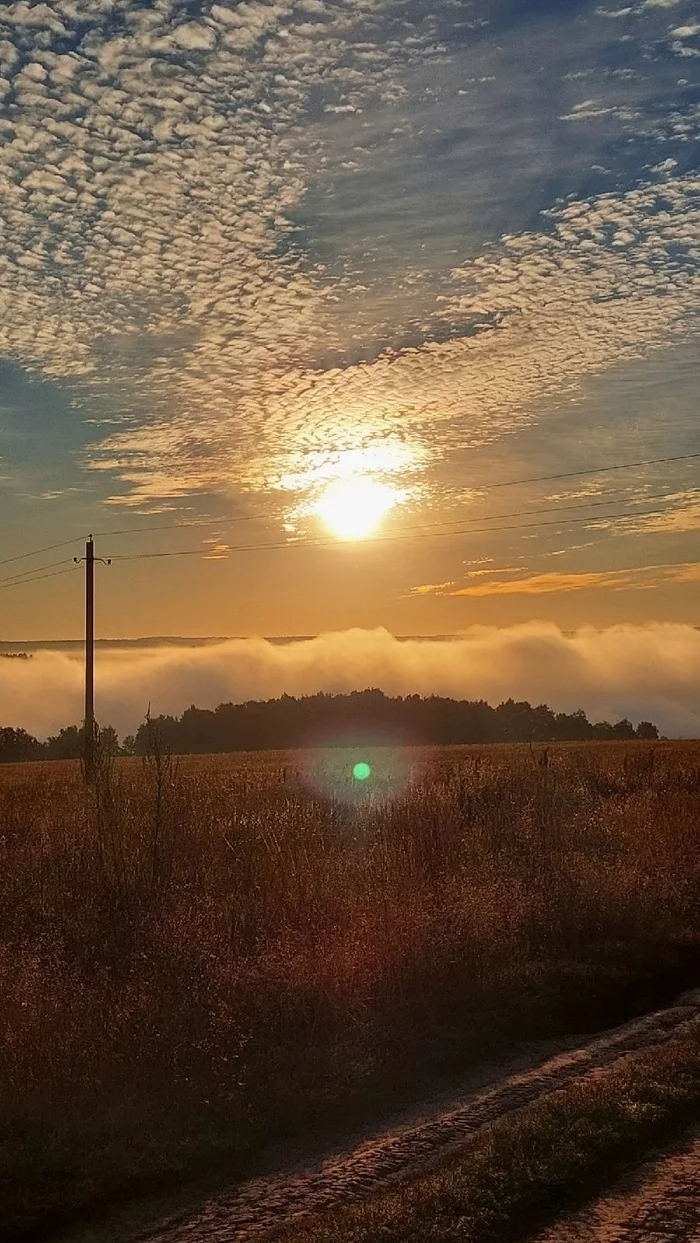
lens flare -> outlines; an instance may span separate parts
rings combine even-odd
[[[345,803],[350,807],[370,806],[375,799],[389,800],[401,797],[410,785],[413,761],[409,752],[401,741],[386,737],[371,739],[353,732],[347,736],[337,735],[325,739],[322,745],[313,746],[305,752],[300,774],[303,784],[316,795]]]

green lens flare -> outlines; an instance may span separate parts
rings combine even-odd
[[[355,780],[363,782],[368,780],[370,778],[372,771],[371,766],[365,762],[358,762],[353,769],[353,776]]]

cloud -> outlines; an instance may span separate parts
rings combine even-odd
[[[90,466],[119,481],[117,501],[138,506],[248,487],[280,494],[315,488],[321,460],[362,450],[371,458],[402,445],[406,473],[423,471],[436,459],[506,435],[538,417],[544,402],[571,398],[589,377],[693,334],[698,301],[699,178],[691,173],[640,186],[621,171],[611,191],[588,192],[592,156],[605,133],[606,154],[651,146],[657,168],[700,133],[700,115],[682,101],[669,74],[647,98],[650,38],[668,34],[667,0],[649,0],[635,11],[635,67],[619,69],[618,23],[590,18],[573,41],[535,24],[496,30],[490,48],[479,24],[480,5],[445,6],[439,17],[381,0],[206,4],[57,0],[0,6],[0,46],[11,106],[0,118],[0,188],[7,241],[0,256],[0,353],[78,386],[85,402],[117,405],[121,427],[92,448]],[[511,200],[521,201],[521,173],[532,187],[558,182],[544,218],[532,194],[515,218]],[[453,253],[433,262],[423,251],[443,234],[443,220],[425,230],[444,198]],[[340,201],[342,226],[326,247],[314,186],[327,214]],[[386,236],[397,259],[391,272],[375,260],[374,247]],[[551,93],[562,106],[543,122],[543,96]],[[584,63],[585,94],[566,72]],[[472,216],[488,224],[487,244],[472,231]],[[557,85],[545,91],[532,78],[531,64],[546,66],[538,80]],[[364,175],[353,201],[349,180]],[[443,146],[455,159],[436,162]]]
[[[688,2],[688,0],[641,0],[641,2],[628,7],[620,11],[614,12],[606,12],[601,9],[597,10],[600,14],[609,17],[623,16],[632,15],[636,16],[655,11],[660,11],[675,8]]]
[[[414,586],[411,591],[412,595],[422,596],[429,595],[453,595],[468,594],[459,590],[449,590],[458,586],[457,581],[451,580],[438,584],[425,584]],[[465,576],[468,580],[488,578],[498,574],[521,575],[524,571],[524,566],[505,566],[484,568],[483,564],[481,568],[469,569]],[[463,563],[467,565],[478,565],[480,561],[484,563],[489,562],[493,558],[482,558],[477,561]],[[470,594],[491,594],[487,588],[484,592],[476,587]]]
[[[666,732],[700,736],[700,632],[689,626],[668,624],[622,625],[603,630],[584,628],[569,636],[552,624],[534,623],[505,629],[475,628],[454,641],[398,640],[384,630],[354,630],[281,645],[259,640],[230,641],[205,647],[104,651],[99,653],[97,685],[99,718],[125,732],[135,729],[150,702],[153,713],[180,713],[191,703],[210,708],[222,702],[329,691],[342,692],[376,686],[391,694],[442,694],[497,703],[510,696],[548,703],[559,711],[582,707],[594,718],[651,718]],[[29,661],[0,661],[0,722],[21,725],[42,736],[80,718],[82,709],[82,670],[79,660],[57,652],[42,652]]]
[[[439,584],[426,584],[417,586],[412,589],[412,594],[419,595],[445,594],[449,588],[455,586],[455,582],[450,581]],[[487,571],[483,571],[485,574]]]
[[[652,585],[645,581],[643,575],[636,571],[623,570],[621,571],[569,573],[549,572],[513,580],[500,580],[474,585],[468,585],[448,594],[455,596],[482,597],[486,596],[524,594],[532,595],[566,593],[597,588],[619,588],[644,585]]]
[[[199,414],[106,438],[96,460],[112,471],[118,462],[125,478],[135,484],[134,499],[157,491],[159,475],[176,483],[179,476],[212,487],[235,471],[241,484],[261,490],[290,479],[308,487],[315,481],[307,465],[314,456],[331,460],[338,448],[347,455],[360,443],[369,457],[382,454],[386,445],[403,444],[405,470],[410,470],[412,455],[418,468],[459,449],[481,445],[532,422],[544,402],[575,398],[587,378],[661,349],[693,332],[700,285],[696,239],[700,226],[700,177],[689,175],[664,181],[662,212],[657,184],[568,204],[550,212],[550,231],[519,234],[450,273],[443,287],[439,317],[447,329],[456,323],[475,327],[463,336],[381,354],[374,362],[319,369],[270,363],[249,395],[239,390],[235,434],[232,427],[225,347],[200,343],[201,377],[179,380],[187,385],[190,406]],[[220,418],[209,428],[209,444],[201,451],[201,409],[220,407]],[[237,466],[232,466],[230,448],[233,436],[242,453]],[[161,448],[153,455],[154,438],[160,439]]]
[[[512,579],[497,579],[486,582],[470,583],[452,590],[455,584],[425,585],[413,589],[416,594],[435,594],[459,597],[481,597],[518,594],[537,595],[568,593],[596,589],[618,590],[629,588],[640,590],[655,588],[672,583],[688,583],[700,581],[700,563],[690,562],[668,565],[648,566],[606,571],[562,572],[549,572]],[[685,531],[693,528],[687,525],[673,525],[673,515],[669,515],[669,524],[653,529],[667,531]],[[499,570],[500,573],[523,573],[520,569]],[[471,578],[480,576],[478,572],[467,577]],[[489,574],[497,571],[484,571]]]
[[[54,377],[72,380],[105,400],[119,383],[134,436],[106,449],[103,460],[138,501],[228,487],[253,454],[274,458],[279,426],[270,426],[268,400],[285,369],[327,346],[330,301],[322,273],[300,253],[290,215],[303,201],[315,139],[313,127],[304,125],[311,95],[344,109],[391,87],[394,71],[439,55],[432,36],[406,18],[398,29],[391,4],[358,0],[346,7],[314,0],[298,8],[288,1],[205,6],[202,20],[190,20],[193,5],[180,0],[150,6],[101,0],[92,5],[56,0],[50,4],[11,3],[0,8],[0,44],[13,106],[0,120],[0,186],[7,240],[0,255],[0,351]],[[242,403],[274,371],[251,424]],[[221,470],[222,440],[230,466]]]
[[[630,534],[674,534],[687,533],[700,529],[700,489],[687,489],[662,498],[664,505],[668,505],[667,512],[643,512],[609,520],[604,516],[591,520],[589,530],[610,530],[619,535]],[[643,490],[638,490],[635,501],[644,500]]]

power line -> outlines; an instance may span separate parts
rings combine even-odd
[[[532,515],[554,513],[563,513],[576,510],[591,508],[609,507],[615,505],[637,505],[647,501],[672,499],[673,495],[665,491],[661,493],[652,493],[646,497],[637,499],[633,498],[616,497],[608,500],[592,500],[578,503],[574,505],[560,506],[549,505],[538,509],[517,510],[493,515],[484,515],[470,519],[460,518],[415,524],[403,528],[404,531],[418,530],[437,527],[452,526],[465,521],[495,521],[513,517],[526,517]]]
[[[506,481],[483,486],[479,491],[487,491],[519,485],[546,482],[550,482],[593,475],[647,467],[654,465],[667,464],[690,460],[700,459],[700,451],[676,456],[644,460],[607,466],[535,477]]]
[[[531,523],[518,523],[496,527],[473,527],[444,531],[419,531],[414,534],[402,534],[362,539],[362,546],[445,537],[457,537],[467,535],[485,535],[510,531],[548,528],[563,525],[586,525],[603,521],[615,522],[635,517],[658,516],[665,514],[668,510],[661,508],[648,508],[641,510],[612,514],[590,515],[578,518],[559,518]],[[297,542],[273,542],[265,544],[244,545],[228,549],[229,553],[251,553],[299,548],[329,548],[345,542],[331,537],[313,541]],[[23,586],[72,573],[75,567],[70,567],[39,574],[32,570],[5,580],[0,580],[0,589]],[[196,549],[161,551],[153,553],[117,554],[111,557],[112,562],[195,556],[203,559],[206,554],[200,547]],[[609,505],[615,502],[592,502],[591,505]],[[224,560],[228,558],[210,556],[208,560]],[[523,517],[528,513],[549,512],[550,511],[523,511]],[[573,506],[566,509],[576,509],[584,506]],[[52,563],[60,566],[65,562]],[[518,516],[517,511],[510,516]],[[46,569],[50,567],[36,567]]]
[[[591,468],[580,471],[567,472],[523,479],[514,479],[481,486],[475,492],[484,492],[527,484],[556,481],[640,468],[660,464],[667,464],[690,460],[700,460],[700,452],[695,452],[690,454]],[[161,524],[143,528],[97,533],[100,538],[122,535],[132,535],[149,532],[214,527],[223,527],[241,522],[253,521],[268,522],[268,516],[261,514],[253,514],[220,519],[211,519],[182,523]],[[584,503],[592,506],[615,502],[591,502]],[[441,522],[433,525],[449,525]],[[528,512],[550,512],[546,510]],[[585,505],[580,505],[572,508],[581,508]],[[452,522],[463,521],[455,518]]]
[[[632,462],[619,462],[611,466],[588,466],[585,470],[561,471],[551,475],[535,475],[521,479],[502,480],[493,484],[482,485],[477,491],[489,492],[506,487],[516,487],[528,484],[544,484],[569,479],[582,479],[587,476],[612,474],[616,471],[639,470],[644,467],[669,465],[678,462],[700,460],[700,451],[692,454],[678,454],[668,457],[654,457]],[[233,518],[209,518],[205,521],[161,523],[148,527],[126,528],[116,531],[98,531],[98,537],[135,536],[155,531],[184,531],[193,528],[230,526],[238,522],[267,522],[267,516],[252,512],[252,515],[238,515]],[[0,566],[6,566],[80,542],[80,535],[2,559]],[[286,541],[281,543],[257,544],[230,551],[268,551],[273,548],[301,547]],[[465,518],[455,518],[449,522],[422,523],[416,530],[422,530],[427,526],[450,526],[457,522],[463,522]],[[577,508],[612,505],[612,501],[590,501],[581,506],[567,506],[567,508]],[[362,542],[367,543],[383,543],[393,539],[403,539],[409,536],[387,536]],[[180,553],[145,553],[141,556],[183,556]],[[323,547],[321,541],[304,543],[302,547]],[[472,521],[495,522],[495,517]],[[525,513],[549,512],[547,510],[530,510]],[[184,556],[196,556],[194,552],[184,552]],[[520,517],[516,512],[503,517]],[[134,553],[134,560],[140,555]]]
[[[636,511],[605,515],[590,515],[585,517],[556,519],[531,523],[520,523],[497,527],[467,528],[451,531],[419,531],[414,534],[400,534],[389,536],[369,537],[353,543],[353,547],[436,538],[483,534],[557,526],[562,524],[575,525],[587,525],[596,521],[617,521],[635,517],[663,515],[667,510],[660,508],[651,508]],[[336,547],[340,544],[348,542],[330,537],[316,540],[247,545],[227,549],[229,553],[249,553],[296,548],[321,548]],[[205,551],[197,549],[162,551],[151,553],[119,554],[111,556],[114,562],[189,556],[205,557]],[[210,556],[209,560],[223,560],[227,558]]]
[[[71,566],[66,569],[40,575],[37,577],[29,577],[16,581],[8,581],[0,583],[0,589],[5,589],[27,585],[74,572],[76,567]]]
[[[315,539],[297,543],[283,541],[243,546],[228,551],[257,551],[278,550],[289,547],[332,547],[338,545],[338,539],[331,537],[319,537]],[[148,554],[117,554],[113,560],[139,559],[196,555],[205,556],[203,549],[165,551]],[[642,502],[632,499],[626,501],[616,498],[612,500],[587,501],[570,506],[559,506],[556,513],[592,508],[606,508],[616,504],[638,504]],[[491,522],[512,517],[521,517],[551,512],[551,506],[540,509],[519,510],[467,520],[472,521]],[[0,581],[0,586],[9,585],[30,575],[35,575],[65,564],[65,559],[16,574]],[[403,530],[420,533],[415,538],[428,538],[423,532],[428,528],[453,526],[466,520],[464,518],[417,524]],[[409,539],[410,535],[402,533],[397,535],[365,539],[363,543],[375,543]],[[37,551],[47,551],[51,548],[60,548],[78,541],[70,540]],[[668,493],[658,493],[646,498],[651,500],[664,499]],[[468,533],[473,527],[465,531],[434,532],[445,535]],[[171,530],[180,528],[170,525],[166,527],[154,527],[149,529],[156,530],[164,529]],[[183,529],[199,525],[211,525],[210,524],[181,524]],[[644,514],[663,512],[659,510],[636,511]],[[0,564],[5,564],[22,559],[16,556]],[[113,532],[114,535],[140,532]],[[512,528],[486,528],[495,531]],[[530,525],[551,525],[549,522]],[[213,560],[226,558],[209,557]],[[24,554],[28,557],[36,554]]]
[[[11,557],[0,560],[0,566],[9,564],[36,556],[65,547],[80,542],[80,537],[74,537],[64,541],[27,552],[15,555]]]
[[[67,559],[65,558],[55,562],[25,570],[19,573],[11,575],[4,579],[0,580],[0,585],[8,585],[15,581],[31,575],[42,573],[66,564]]]
[[[438,536],[454,536],[483,534],[557,526],[564,524],[569,525],[588,525],[594,522],[615,521],[644,516],[664,515],[668,510],[660,508],[653,508],[627,513],[592,515],[585,517],[556,519],[531,523],[518,523],[506,526],[479,528],[465,528],[455,531],[434,532],[422,534],[390,537],[380,537],[376,539],[364,540],[363,543],[376,543],[428,538],[434,538]]]
[[[94,538],[105,538],[126,535],[126,536],[159,531],[215,527],[223,525],[230,525],[240,522],[259,521],[263,522],[267,520],[265,515],[252,514],[220,519],[208,519],[189,522],[162,524],[143,527],[109,531],[99,531],[95,533]]]
[[[686,454],[637,461],[533,477],[507,480],[485,485],[475,491],[483,492],[529,484],[558,481],[665,464],[669,464],[700,459],[700,451]],[[241,522],[256,521],[265,522],[269,520],[269,515],[253,514],[220,519],[209,519],[201,521],[152,525],[146,527],[97,532],[96,538],[136,535],[158,531],[227,526]],[[83,537],[77,536],[54,544],[22,553],[0,560],[0,566],[7,565],[81,542]]]

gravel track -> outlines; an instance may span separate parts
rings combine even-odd
[[[600,1199],[583,1212],[571,1217],[539,1236],[535,1243],[697,1243],[700,1239],[700,1136],[696,1135],[685,1147],[648,1163],[639,1171],[619,1184],[616,1190]]]
[[[145,1235],[149,1243],[250,1243],[328,1207],[361,1199],[401,1177],[420,1171],[453,1149],[470,1141],[483,1127],[512,1112],[581,1081],[590,1082],[625,1057],[668,1040],[700,1015],[700,989],[684,994],[674,1005],[616,1028],[575,1049],[559,1053],[486,1089],[428,1109],[419,1118],[403,1124],[396,1122],[358,1144],[280,1173],[247,1181],[230,1193],[212,1198],[196,1210]],[[620,1239],[666,1239],[653,1233],[620,1235]],[[669,1239],[691,1237],[670,1234]],[[609,1243],[619,1236],[610,1235]]]

